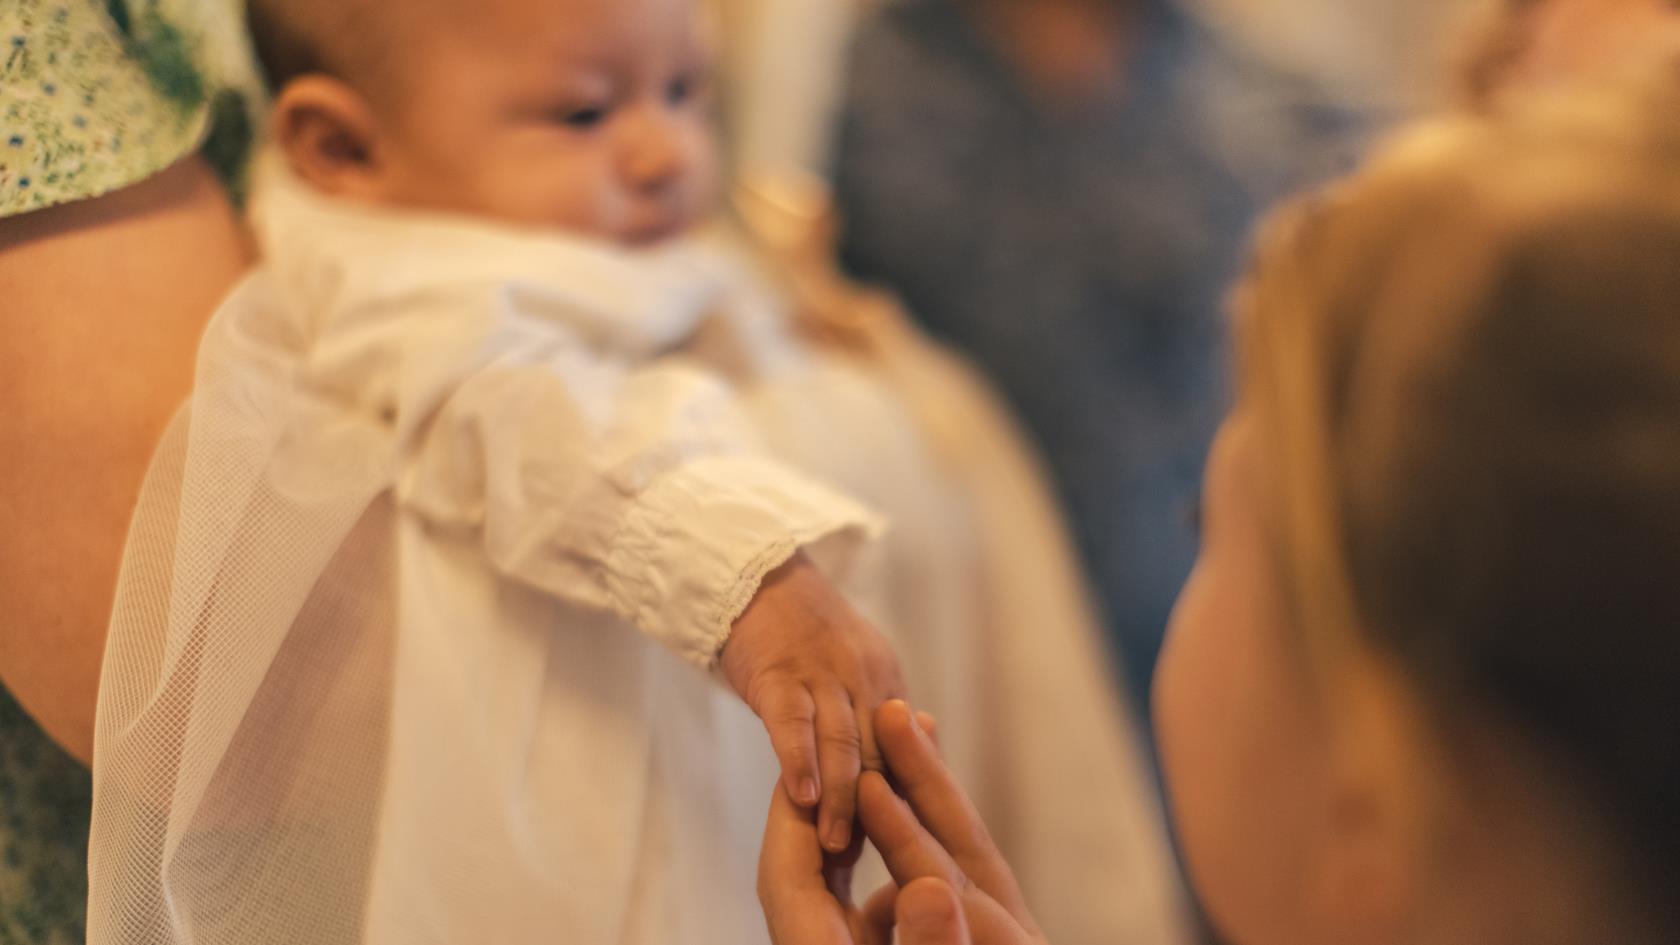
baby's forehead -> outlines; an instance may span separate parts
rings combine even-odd
[[[421,28],[441,31],[441,37],[484,41],[505,52],[545,51],[558,55],[583,55],[612,51],[633,51],[697,39],[701,32],[701,0],[407,0],[403,3],[381,3],[377,0],[357,0],[378,3],[394,18],[419,17]]]
[[[344,0],[249,0],[252,32],[269,76],[277,88],[298,75],[319,71],[336,75],[376,98],[412,92],[415,80],[449,70],[472,69],[475,62],[533,75],[548,74],[567,64],[595,66],[638,65],[651,57],[705,55],[707,43],[700,0]]]

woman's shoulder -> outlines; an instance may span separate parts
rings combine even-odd
[[[7,497],[8,528],[0,533],[0,610],[1,674],[17,698],[50,733],[80,758],[90,754],[101,646],[130,509],[159,435],[190,389],[195,353],[206,319],[248,266],[247,245],[223,190],[203,161],[189,159],[120,192],[0,220],[0,284],[5,286],[5,303],[0,305],[0,373],[21,390],[0,419],[0,496]]]

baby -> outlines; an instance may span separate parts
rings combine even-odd
[[[708,50],[695,0],[260,0],[252,27],[275,89],[271,145],[251,201],[263,264],[226,302],[204,338],[193,402],[159,450],[129,545],[101,691],[89,932],[93,943],[441,942],[744,943],[766,936],[752,893],[765,787],[775,781],[812,815],[829,852],[852,850],[859,770],[876,765],[871,710],[906,689],[882,625],[920,668],[914,689],[946,718],[952,763],[991,782],[986,809],[1033,840],[1017,848],[1046,887],[1089,904],[1067,912],[1104,918],[1069,934],[1092,941],[1176,927],[1169,868],[1131,746],[1113,711],[1076,575],[1026,461],[944,462],[890,386],[856,363],[820,356],[790,326],[761,272],[697,226],[713,210],[718,160],[711,125]],[[1125,813],[1103,819],[1037,800],[1072,782]],[[1017,488],[982,514],[962,486],[1007,467]],[[1076,861],[1089,880],[1138,889],[1137,903],[1090,897],[1056,871]],[[1041,733],[1072,717],[1080,728],[1054,740]],[[875,508],[894,524],[882,543]]]
[[[800,552],[824,537],[869,526],[861,508],[773,461],[752,456],[752,440],[733,429],[725,392],[685,364],[626,365],[631,353],[588,336],[596,325],[567,324],[567,314],[541,312],[553,322],[516,329],[481,323],[486,346],[531,349],[520,367],[475,365],[458,390],[395,400],[394,426],[430,424],[435,413],[472,427],[486,421],[471,411],[493,410],[507,444],[479,445],[489,477],[540,462],[542,480],[485,527],[505,527],[516,547],[485,547],[490,569],[570,602],[609,611],[703,666],[717,665],[726,683],[766,722],[790,794],[804,805],[821,805],[822,834],[836,853],[850,845],[854,787],[860,764],[874,755],[867,721],[874,706],[902,690],[892,650]],[[371,204],[453,214],[587,237],[628,248],[655,248],[687,233],[712,208],[718,171],[709,100],[710,62],[694,0],[430,1],[403,5],[290,1],[255,6],[255,34],[265,43],[278,94],[274,115],[275,142],[300,180],[322,193]],[[406,337],[427,330],[403,325],[365,353],[471,357],[466,351]],[[701,295],[715,291],[704,261],[668,254],[648,266]],[[599,246],[549,246],[555,260],[534,260],[533,278],[571,252],[598,254]],[[612,260],[632,293],[645,288],[626,257]],[[572,545],[561,562],[526,544],[558,540]],[[616,545],[635,540],[640,562],[615,562]],[[464,451],[450,442],[440,473],[454,474]],[[360,374],[353,385],[389,396],[377,374]],[[389,47],[369,57],[362,31],[388,37]],[[556,298],[533,305],[507,304],[505,315],[572,301]],[[710,315],[702,302],[676,318]],[[414,466],[417,483],[428,479],[423,457]],[[601,529],[591,547],[582,526]],[[438,442],[436,428],[414,439]],[[463,496],[456,482],[436,487]],[[470,394],[474,381],[495,389]]]

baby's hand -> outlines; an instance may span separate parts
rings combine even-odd
[[[885,701],[905,696],[897,659],[887,640],[848,605],[839,592],[801,555],[770,575],[736,625],[720,656],[720,668],[728,682],[765,724],[781,764],[783,785],[794,802],[808,808],[821,802],[817,827],[824,846],[837,853],[851,844],[858,778],[863,768],[881,770],[882,764],[872,730],[875,708]]]

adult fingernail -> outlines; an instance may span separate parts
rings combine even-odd
[[[926,932],[936,932],[949,928],[955,917],[955,905],[950,895],[924,894],[906,897],[899,918],[901,923],[915,931]]]
[[[796,801],[803,806],[809,806],[815,804],[820,798],[819,787],[815,778],[808,775],[799,780],[794,796]]]
[[[844,819],[840,819],[833,822],[829,830],[828,845],[831,850],[837,852],[845,850],[851,843],[851,829],[849,821]]]

